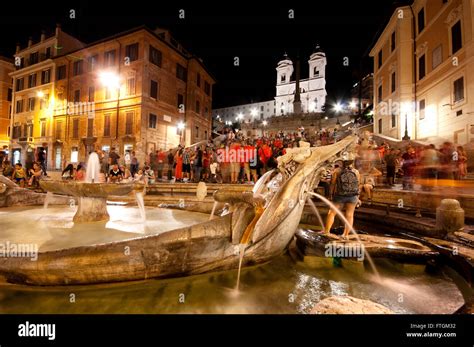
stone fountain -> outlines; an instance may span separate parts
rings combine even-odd
[[[40,186],[45,190],[52,193],[74,196],[78,199],[78,208],[73,220],[75,222],[88,222],[109,221],[109,216],[107,209],[107,197],[111,195],[118,196],[128,195],[134,188],[134,183],[99,183],[100,167],[100,162],[97,153],[94,152],[90,154],[87,165],[85,182],[69,181],[54,181],[44,180],[40,181]]]

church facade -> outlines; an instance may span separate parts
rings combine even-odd
[[[311,55],[308,62],[309,72],[309,78],[300,80],[300,91],[301,109],[303,113],[316,113],[323,112],[323,107],[325,103],[327,94],[325,87],[326,83],[325,78],[325,70],[327,62],[325,54],[317,48],[316,52]],[[293,108],[296,91],[296,82],[292,77],[294,74],[293,62],[285,55],[284,59],[279,62],[277,66],[277,80],[275,101],[276,109],[276,116],[294,113],[294,108]]]
[[[276,88],[276,92],[274,100],[242,105],[236,105],[223,108],[213,109],[212,113],[214,122],[218,123],[235,122],[235,121],[248,122],[258,121],[275,116],[280,116],[294,113],[294,102],[296,91],[296,72],[292,60],[285,54],[282,60],[278,62],[276,69],[277,73]],[[326,84],[325,73],[327,61],[325,53],[317,46],[315,52],[311,54],[308,63],[309,72],[308,77],[299,81],[300,89],[301,111],[304,113],[316,113],[323,112],[323,107],[326,101]],[[262,105],[265,112],[261,111]]]

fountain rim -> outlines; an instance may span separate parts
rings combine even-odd
[[[40,180],[39,184],[41,188],[48,192],[57,194],[68,195],[77,197],[92,198],[105,198],[112,195],[126,195],[135,190],[143,190],[144,185],[136,182],[116,183],[101,183],[99,182],[95,183],[75,181]],[[98,192],[91,189],[95,190],[99,188]]]

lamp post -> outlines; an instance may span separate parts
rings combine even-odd
[[[405,131],[404,135],[402,139],[403,140],[407,141],[410,140],[410,136],[408,134],[408,114],[406,111],[405,116]]]

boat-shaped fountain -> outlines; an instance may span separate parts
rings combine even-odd
[[[119,241],[45,251],[40,251],[36,261],[23,258],[0,258],[0,273],[8,282],[35,285],[61,285],[101,283],[193,275],[212,271],[225,270],[266,262],[284,251],[297,230],[309,192],[317,185],[322,169],[345,152],[350,151],[357,138],[350,136],[337,143],[329,146],[311,148],[303,142],[299,148],[291,149],[283,156],[278,158],[278,169],[262,176],[251,192],[239,192],[223,189],[213,194],[216,202],[226,203],[228,207],[224,213],[210,220],[154,235],[134,237]],[[133,184],[79,183],[45,182],[42,186],[47,190],[79,197],[79,207],[74,218],[75,223],[107,220],[106,195],[128,194],[133,188]],[[94,223],[89,223],[89,228],[94,228]]]

